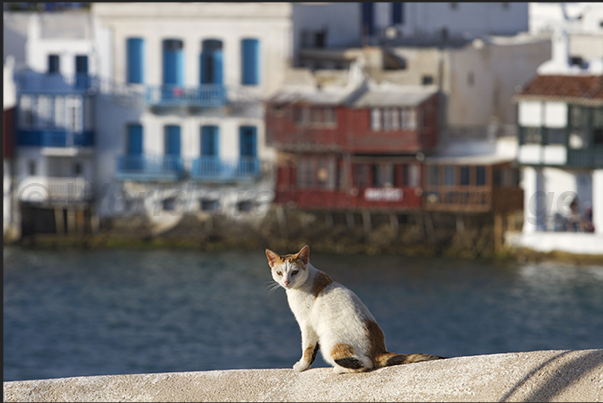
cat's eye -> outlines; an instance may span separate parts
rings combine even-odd
[[[281,271],[277,271],[277,275],[282,276],[282,272]]]
[[[294,275],[298,274],[299,270],[294,270],[292,273],[292,275]]]

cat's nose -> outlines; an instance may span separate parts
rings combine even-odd
[[[288,280],[286,280],[284,281],[285,285],[289,285],[290,283],[290,281]]]

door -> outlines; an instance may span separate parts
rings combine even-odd
[[[169,125],[165,127],[165,146],[164,169],[172,171],[180,169],[181,138],[180,126],[173,125]]]
[[[163,84],[171,86],[183,86],[183,43],[181,40],[169,39],[163,41]]]
[[[209,39],[202,42],[202,50],[200,60],[200,71],[201,75],[200,80],[200,84],[214,84],[223,85],[223,45],[221,40]]]
[[[76,88],[89,88],[90,84],[90,81],[88,73],[88,55],[77,55],[75,59],[76,66]]]
[[[242,126],[240,129],[240,160],[239,169],[241,173],[256,173],[258,168],[257,161],[257,128],[253,126]]]

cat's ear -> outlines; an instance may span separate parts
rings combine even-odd
[[[306,245],[296,254],[297,259],[301,259],[304,264],[307,265],[309,261],[309,247],[310,246]]]
[[[267,256],[270,267],[273,268],[276,263],[280,261],[280,256],[274,252],[268,249],[266,249],[266,256]]]

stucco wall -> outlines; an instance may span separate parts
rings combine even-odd
[[[6,402],[29,401],[174,401],[182,402],[203,401],[603,401],[603,349],[592,350],[540,351],[463,357],[384,368],[367,373],[335,375],[330,368],[312,369],[299,373],[291,369],[239,370],[82,377],[42,380],[4,382],[3,398]]]

